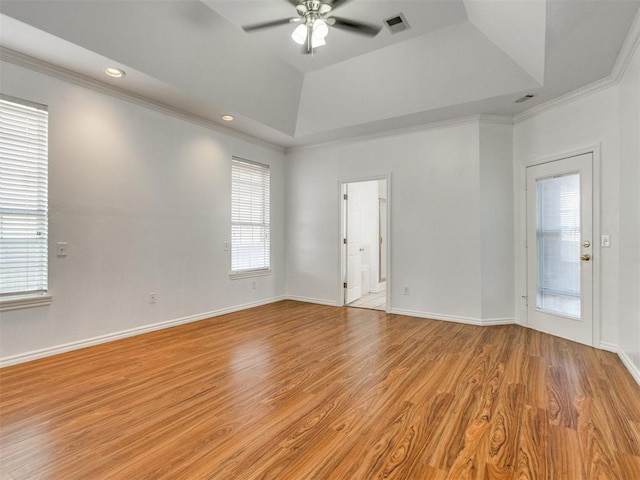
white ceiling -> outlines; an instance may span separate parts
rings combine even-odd
[[[326,45],[305,56],[291,39],[292,24],[246,34],[240,26],[295,16],[295,8],[286,0],[161,0],[0,1],[0,46],[43,60],[218,123],[222,113],[232,113],[236,118],[230,127],[284,147],[312,144],[475,114],[514,114],[600,79],[609,74],[640,5],[640,0],[433,0],[413,1],[351,0],[335,10],[336,15],[381,26],[384,19],[403,13],[412,29],[394,35],[385,28],[373,39],[331,28]],[[118,65],[128,71],[125,78],[113,81],[102,74],[105,66]],[[537,97],[521,105],[513,102],[527,92]]]

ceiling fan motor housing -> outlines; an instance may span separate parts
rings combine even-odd
[[[320,0],[305,0],[299,4],[296,8],[299,15],[305,17],[305,21],[308,22],[324,16],[329,13],[332,9],[331,4],[324,2]]]

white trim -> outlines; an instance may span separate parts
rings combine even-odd
[[[228,274],[231,280],[236,280],[246,278],[259,277],[264,276],[268,276],[272,274],[272,269],[258,269],[256,270],[250,270],[233,272],[233,271]]]
[[[513,123],[516,124],[541,113],[559,106],[573,102],[618,84],[621,80],[636,51],[640,45],[640,9],[636,15],[633,23],[626,37],[623,45],[617,57],[611,72],[605,77],[599,80],[538,105],[513,116]]]
[[[0,46],[0,60],[38,72],[118,99],[206,128],[235,137],[261,147],[267,148],[283,154],[286,149],[281,146],[225,126],[208,119],[181,109],[111,85],[53,64],[20,53],[5,47]]]
[[[622,349],[618,349],[617,354],[620,359],[625,366],[629,371],[636,382],[640,385],[640,368],[634,364],[629,356]]]
[[[624,43],[619,53],[611,72],[610,76],[617,84],[621,80],[635,52],[640,45],[640,10],[638,10]]]
[[[96,345],[155,331],[223,315],[246,309],[276,302],[287,299],[284,295],[267,299],[212,311],[148,325],[143,326],[73,342],[24,353],[7,357],[0,358],[0,368],[38,359]]]
[[[611,352],[617,354],[619,350],[617,345],[612,343],[607,342],[603,342],[601,341],[599,345],[600,349]]]
[[[546,111],[564,105],[571,103],[613,86],[617,83],[608,76],[607,77],[591,83],[545,102],[513,116],[513,123],[517,124]]]
[[[511,115],[486,114],[475,114],[456,118],[429,122],[395,129],[385,130],[378,132],[352,136],[342,139],[331,141],[320,142],[313,144],[289,147],[284,150],[286,154],[299,152],[317,148],[347,145],[368,140],[399,136],[415,133],[476,123],[496,124],[513,125],[513,119]]]
[[[628,355],[617,345],[612,343],[606,342],[600,342],[599,346],[603,350],[611,352],[617,354],[623,364],[627,369],[630,373],[636,382],[640,385],[640,367],[636,366]]]
[[[337,307],[339,306],[336,301],[332,300],[320,299],[308,297],[292,295],[284,296],[286,300],[298,301],[300,302],[309,303]]]
[[[489,318],[485,319],[470,317],[455,316],[443,314],[400,309],[393,308],[387,313],[401,315],[444,321],[467,324],[479,326],[491,326],[500,325],[517,324],[514,318]]]
[[[20,295],[4,297],[0,297],[0,312],[28,308],[44,306],[51,304],[53,297],[52,295],[44,294],[35,294],[33,295]]]
[[[589,146],[569,151],[531,159],[524,164],[525,167],[529,167],[543,164],[578,156],[589,153],[593,153],[595,158],[596,152],[599,158],[600,145],[600,141],[599,143]],[[524,185],[526,187],[526,176]]]

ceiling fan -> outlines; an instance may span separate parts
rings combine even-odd
[[[329,31],[330,26],[366,36],[373,37],[379,33],[381,27],[335,16],[329,14],[349,0],[286,0],[296,8],[298,16],[290,18],[277,20],[255,24],[241,27],[246,33],[287,24],[298,24],[291,36],[294,41],[303,47],[303,53],[310,54],[316,48],[326,44],[325,39]]]

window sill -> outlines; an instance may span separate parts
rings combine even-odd
[[[260,270],[255,270],[236,272],[230,272],[229,275],[230,279],[232,280],[255,277],[266,276],[271,275],[272,271],[271,269],[264,269]]]
[[[7,311],[34,307],[45,306],[51,303],[53,298],[52,295],[44,294],[36,294],[32,295],[19,295],[1,298],[0,296],[0,311]]]

